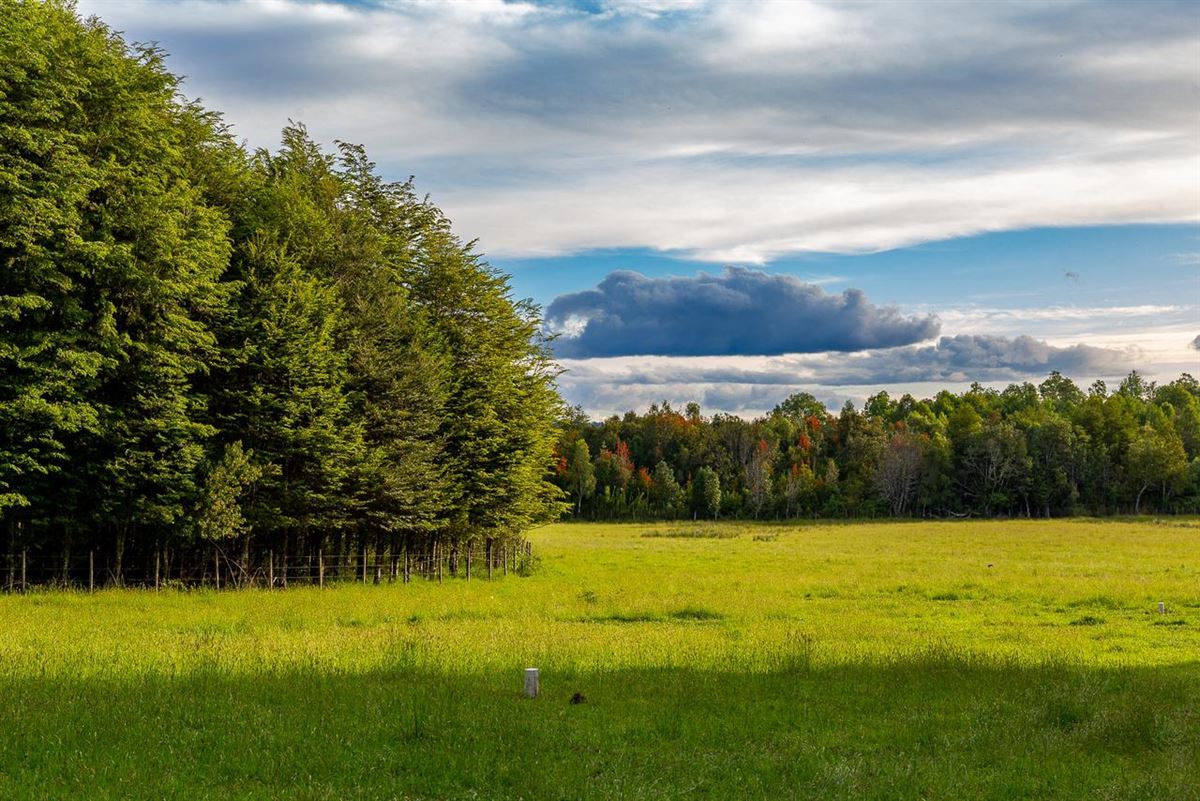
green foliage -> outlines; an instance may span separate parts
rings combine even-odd
[[[578,415],[562,422],[559,439],[563,453],[583,442],[593,454],[598,491],[593,497],[575,495],[576,517],[599,519],[671,518],[677,513],[662,502],[663,478],[673,475],[692,485],[687,511],[706,518],[715,514],[698,497],[702,469],[716,476],[721,491],[717,512],[725,516],[753,518],[913,516],[1052,516],[1138,512],[1149,506],[1155,511],[1175,513],[1200,511],[1200,475],[1187,466],[1200,458],[1200,385],[1189,374],[1162,386],[1149,385],[1136,375],[1122,382],[1123,391],[1083,393],[1067,378],[1054,373],[1039,386],[1017,383],[999,392],[976,385],[958,396],[945,390],[929,400],[874,394],[859,413],[849,402],[835,417],[805,392],[789,397],[766,416],[751,421],[725,414],[704,418],[694,403],[685,417],[664,403],[595,424]],[[569,490],[560,471],[559,484]]]
[[[575,500],[575,511],[576,515],[580,514],[584,499],[592,495],[596,486],[596,481],[587,444],[583,439],[577,439],[571,444],[565,467],[565,477],[567,486],[572,496]]]
[[[1186,474],[1188,464],[1182,443],[1172,431],[1159,431],[1147,425],[1142,430],[1141,434],[1130,444],[1128,454],[1128,467],[1131,480],[1137,491],[1135,512],[1139,511],[1143,493],[1153,485],[1161,485],[1164,496],[1170,485],[1178,483]]]
[[[227,445],[220,460],[213,466],[206,478],[201,497],[201,505],[197,518],[197,533],[202,540],[219,541],[249,534],[250,529],[242,512],[241,506],[244,495],[263,475],[264,469],[253,461],[253,453],[244,450],[240,441]]]
[[[692,486],[692,507],[695,514],[710,519],[714,519],[718,516],[721,506],[721,488],[719,478],[715,471],[708,467],[702,467],[697,473]]]
[[[226,347],[223,369],[215,375],[212,389],[214,418],[222,435],[244,442],[263,463],[272,465],[251,502],[248,515],[260,532],[309,528],[332,528],[338,524],[339,497],[359,445],[358,429],[349,422],[346,388],[348,377],[347,358],[335,339],[341,308],[335,289],[302,269],[281,246],[266,246],[252,241],[245,249],[245,272],[237,299],[241,307],[223,337]]]
[[[66,465],[88,465],[89,496],[103,499],[97,509],[75,509],[74,526],[93,516],[164,523],[180,518],[208,430],[198,422],[198,399],[189,391],[189,379],[200,370],[214,343],[203,322],[222,301],[217,281],[228,254],[224,220],[203,205],[191,180],[178,129],[195,124],[196,111],[175,101],[176,78],[163,71],[160,52],[148,47],[127,47],[100,24],[81,24],[70,7],[57,3],[23,3],[7,0],[0,7],[0,217],[0,431],[0,506],[26,505],[30,518],[47,515],[47,493],[61,494],[63,481],[52,476]],[[55,518],[67,514],[56,504]]]
[[[234,143],[218,116],[177,96],[178,83],[155,48],[130,45],[98,21],[83,22],[67,3],[0,0],[0,485],[0,517],[13,538],[48,553],[93,548],[119,583],[128,556],[147,557],[166,542],[177,564],[204,555],[203,543],[243,535],[242,576],[269,550],[428,549],[435,542],[518,538],[527,527],[559,514],[558,488],[548,481],[560,405],[536,307],[511,299],[506,277],[488,267],[409,183],[384,183],[361,148],[344,144],[329,155],[297,124],[284,129],[279,150],[247,153]],[[250,551],[250,530],[261,550]]]
[[[673,468],[665,461],[659,461],[654,470],[652,477],[653,482],[651,490],[657,513],[665,517],[674,517],[678,512],[683,496],[683,490],[676,479]]]

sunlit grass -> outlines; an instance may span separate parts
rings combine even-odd
[[[654,789],[723,798],[739,786],[747,797],[771,797],[790,785],[813,797],[999,797],[990,786],[1060,798],[1119,789],[1118,797],[1146,797],[1195,786],[1200,688],[1200,528],[1187,521],[1049,521],[968,523],[555,525],[531,533],[539,568],[528,577],[222,593],[131,590],[0,597],[0,688],[11,701],[0,717],[0,796],[42,797],[29,784],[46,781],[55,795],[163,797],[238,775],[243,797],[660,797]],[[289,793],[305,784],[298,761],[331,731],[343,738],[311,776],[312,792]],[[488,785],[487,775],[448,755],[452,736],[473,738],[476,758],[507,777]],[[161,739],[201,740],[204,748],[174,752],[176,768],[156,774]],[[112,762],[112,770],[87,792],[75,779],[80,758]],[[542,667],[544,699],[519,700],[522,667]],[[405,767],[364,776],[359,754],[380,760],[380,748]],[[528,754],[506,753],[524,737],[546,750],[536,776]],[[941,738],[946,753],[922,758],[923,738]],[[1038,759],[1057,765],[1053,776],[1028,773]],[[117,781],[128,771],[145,774],[136,789]],[[874,769],[871,754],[887,746],[891,755]],[[588,697],[579,710],[565,703],[575,691]],[[394,753],[396,736],[412,746],[402,759]],[[328,716],[363,714],[360,727]],[[730,775],[750,776],[749,784],[726,784]]]

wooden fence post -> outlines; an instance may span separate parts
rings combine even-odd
[[[492,579],[493,561],[493,546],[492,541],[489,537],[485,544],[486,573],[488,579]]]
[[[504,576],[508,576],[508,554],[507,543],[502,544],[502,552],[503,572]]]
[[[21,592],[27,592],[27,549],[23,549],[21,559]]]
[[[161,584],[160,575],[160,549],[158,544],[156,543],[155,553],[154,574],[154,582],[156,591],[160,589]]]
[[[323,550],[319,548],[318,553],[318,584],[321,589],[324,585],[324,573]]]
[[[268,589],[273,589],[275,584],[274,575],[274,562],[273,549],[269,550],[268,571]]]
[[[218,549],[214,548],[214,570],[216,589],[219,591],[221,587],[220,568],[220,562],[219,560],[220,554]]]
[[[466,556],[466,579],[470,582],[472,571],[472,564],[473,542],[468,542]]]
[[[89,593],[94,592],[94,549],[89,551]]]

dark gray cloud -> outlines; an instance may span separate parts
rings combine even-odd
[[[940,325],[934,316],[906,316],[894,307],[873,305],[860,290],[849,289],[839,295],[829,294],[817,286],[789,276],[731,267],[718,276],[701,273],[694,277],[648,278],[630,270],[611,273],[594,289],[558,296],[545,312],[549,329],[563,333],[555,343],[556,354],[563,358],[640,355],[706,356],[711,355],[770,355],[832,351],[845,352],[909,345],[936,336]]]

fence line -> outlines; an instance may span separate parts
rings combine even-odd
[[[142,559],[122,565],[119,577],[111,561],[98,559],[97,550],[61,555],[26,550],[0,554],[0,592],[20,592],[39,586],[93,590],[108,586],[174,587],[231,589],[250,587],[283,589],[293,585],[304,586],[358,583],[380,585],[423,580],[441,582],[448,579],[471,580],[478,577],[475,563],[482,557],[485,579],[508,574],[510,570],[526,571],[534,553],[528,540],[485,549],[466,548],[452,556],[449,549],[435,545],[432,552],[376,551],[370,550],[326,555],[321,549],[313,556],[281,558],[269,550],[266,558],[252,559],[248,565],[214,547],[211,559],[168,559],[157,549],[152,560]]]

